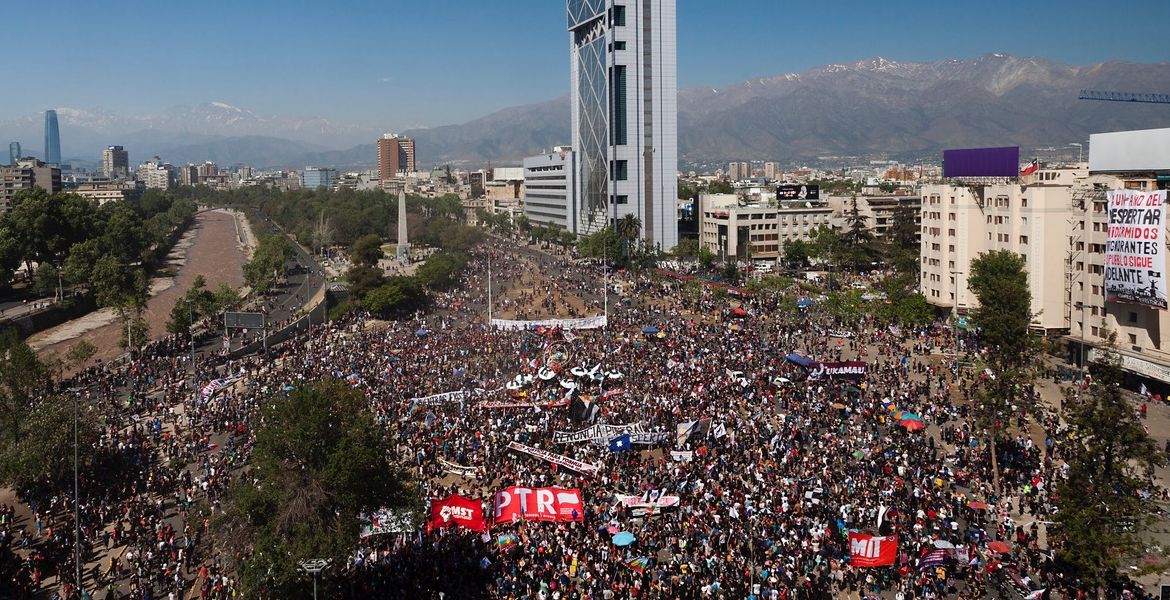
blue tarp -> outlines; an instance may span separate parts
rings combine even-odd
[[[815,302],[809,299],[802,299],[796,302],[797,308],[806,308],[815,304]]]
[[[816,362],[809,357],[794,353],[787,355],[786,359],[791,362],[804,367],[808,367],[814,364]]]

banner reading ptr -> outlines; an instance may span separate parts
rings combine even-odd
[[[1107,301],[1140,304],[1163,310],[1167,308],[1167,287],[1163,252],[1166,230],[1165,215],[1166,191],[1114,190],[1109,192],[1109,221],[1107,249],[1105,263],[1105,288]]]

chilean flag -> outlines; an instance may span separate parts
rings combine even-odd
[[[1020,176],[1026,176],[1031,174],[1037,171],[1038,167],[1037,160],[1033,159],[1030,164],[1020,171]]]

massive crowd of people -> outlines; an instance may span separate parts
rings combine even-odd
[[[393,457],[431,499],[454,493],[482,500],[490,521],[492,494],[507,486],[579,488],[586,506],[579,522],[498,524],[483,534],[453,529],[384,533],[363,538],[354,560],[325,576],[329,597],[574,599],[727,597],[763,599],[884,598],[1078,597],[1052,560],[1046,533],[1063,467],[1055,458],[1066,433],[1056,418],[1009,415],[1011,434],[998,445],[999,493],[995,492],[988,439],[974,418],[973,395],[982,374],[966,368],[963,356],[977,347],[944,325],[903,329],[865,317],[842,323],[813,306],[786,311],[775,293],[736,296],[645,273],[619,273],[623,294],[602,298],[600,267],[498,245],[478,249],[461,282],[411,318],[379,325],[357,313],[274,348],[274,361],[200,356],[192,367],[181,339],[155,342],[129,365],[91,368],[68,383],[109,415],[81,486],[81,545],[87,561],[83,584],[96,598],[235,598],[234,556],[224,556],[206,541],[230,480],[249,459],[257,406],[265,397],[304,382],[334,377],[362,389],[396,449]],[[21,506],[0,506],[0,568],[9,596],[24,598],[43,588],[61,598],[74,597],[72,493],[46,487],[20,490]],[[609,313],[605,328],[494,329],[485,323],[489,252],[498,304],[517,319]],[[553,443],[554,432],[576,431],[598,422],[664,433],[664,441],[614,453],[605,443]],[[851,567],[849,531],[898,536],[896,561],[887,568]],[[861,376],[809,378],[809,370],[788,359],[794,352],[819,362],[863,361]],[[514,441],[601,466],[596,474],[580,473],[507,448]],[[677,506],[631,512],[614,497],[652,492],[680,498]],[[418,407],[411,399],[452,391],[464,391],[464,400]],[[229,374],[240,378],[209,397],[197,392],[203,384]],[[550,405],[573,396],[596,403],[597,413]],[[545,367],[558,375],[510,389],[508,383]],[[912,431],[895,419],[896,411],[916,414],[926,428]],[[677,424],[703,420],[710,426],[676,439]],[[570,376],[574,367],[614,373],[601,380]],[[617,531],[633,533],[634,543],[618,547],[611,540]],[[572,312],[547,300],[575,297]]]

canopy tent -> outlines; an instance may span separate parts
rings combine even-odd
[[[785,357],[790,362],[794,363],[802,367],[809,367],[816,363],[815,361],[809,357],[796,353],[791,353]]]
[[[796,304],[798,308],[806,308],[814,305],[816,303],[812,300],[808,299],[799,299]]]
[[[649,334],[651,335],[659,333],[661,331],[657,327],[651,326],[646,326],[641,329],[643,334]]]
[[[748,312],[741,307],[735,307],[731,312],[732,315],[738,317],[748,317]]]

